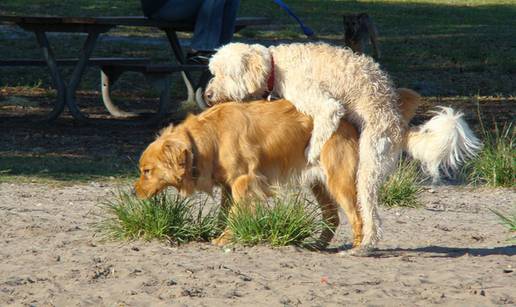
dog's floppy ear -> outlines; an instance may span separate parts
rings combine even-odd
[[[178,141],[172,140],[165,140],[162,146],[162,159],[169,169],[176,171],[179,176],[191,175],[192,162],[193,158],[192,153],[188,147],[183,143]]]
[[[243,56],[238,56],[246,53],[247,45],[240,43],[230,43],[218,49],[216,53],[212,56],[209,62],[209,69],[212,74],[216,77],[222,75],[234,78],[242,74],[243,64],[242,62]]]
[[[257,44],[254,44],[249,46],[248,52],[245,53],[242,58],[242,66],[244,70],[241,75],[242,78],[247,89],[252,94],[266,84],[267,77],[270,72],[272,63],[271,62],[271,55],[269,49],[261,45]]]
[[[270,54],[267,47],[257,44],[250,45],[241,43],[231,43],[220,48],[211,59],[209,65],[210,70],[215,76],[222,74],[235,79],[240,78],[246,73],[254,74],[269,68],[270,64]]]

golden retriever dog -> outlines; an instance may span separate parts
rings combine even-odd
[[[343,121],[337,131],[324,147],[321,157],[321,167],[308,167],[304,153],[312,132],[312,120],[307,116],[300,113],[288,101],[282,100],[271,104],[261,101],[248,104],[228,103],[211,108],[197,116],[190,116],[181,124],[175,127],[166,128],[155,141],[148,146],[140,160],[141,177],[134,187],[138,197],[149,197],[159,192],[168,186],[174,186],[184,197],[195,191],[203,191],[211,194],[214,186],[222,187],[221,207],[231,215],[230,206],[249,197],[263,198],[271,194],[269,188],[271,184],[283,183],[294,177],[307,179],[322,211],[323,216],[332,229],[321,234],[321,245],[329,242],[333,236],[333,231],[339,224],[338,210],[336,203],[344,210],[352,226],[354,246],[359,246],[362,239],[362,223],[356,202],[355,177],[358,155],[357,130],[347,122]],[[232,235],[226,230],[219,238],[213,241],[214,245],[225,245]],[[226,195],[232,196],[234,202],[227,200]]]
[[[140,177],[134,186],[137,196],[143,198],[151,197],[169,186],[175,187],[184,197],[196,191],[211,193],[216,186],[223,188],[221,204],[224,211],[232,213],[231,206],[250,197],[263,198],[270,195],[269,185],[285,182],[292,178],[298,178],[310,186],[321,208],[323,217],[331,228],[321,234],[320,245],[324,246],[332,239],[334,231],[339,224],[338,207],[343,209],[352,227],[354,252],[361,255],[368,252],[362,247],[363,233],[363,224],[356,198],[356,177],[358,162],[358,132],[349,122],[342,120],[337,130],[325,144],[321,153],[321,163],[317,165],[308,164],[304,152],[309,143],[313,126],[311,118],[300,112],[287,100],[280,100],[272,102],[260,101],[247,104],[227,103],[215,106],[196,116],[190,116],[178,126],[165,128],[154,142],[147,147],[140,160]],[[461,139],[460,133],[463,129],[461,117],[451,111],[451,115],[446,112],[439,113],[425,124],[408,129],[403,142],[406,151],[424,163],[426,159],[440,158],[439,165],[446,165],[450,159],[460,159],[464,152],[461,148],[468,140]],[[399,89],[400,108],[404,124],[408,125],[420,101],[420,95],[408,89]],[[231,238],[231,233],[227,230],[212,243],[224,246]],[[436,120],[449,123],[443,126],[427,125]],[[458,140],[448,137],[459,133]],[[428,151],[434,151],[436,155],[424,155]],[[227,195],[231,196],[235,202],[229,201]],[[444,145],[437,148],[435,144]]]

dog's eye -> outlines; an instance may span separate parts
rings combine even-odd
[[[151,171],[150,169],[144,169],[143,172],[144,175],[149,175]]]

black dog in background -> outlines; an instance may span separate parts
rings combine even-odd
[[[345,32],[345,44],[355,52],[363,54],[368,40],[370,40],[373,50],[374,56],[377,60],[381,57],[377,41],[378,35],[377,29],[371,17],[365,13],[361,13],[359,14],[351,14],[343,16],[343,20]]]

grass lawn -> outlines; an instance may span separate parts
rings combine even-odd
[[[474,100],[485,106],[485,110],[499,106],[504,110],[492,112],[497,121],[515,120],[516,107],[516,2],[511,0],[442,0],[382,1],[286,0],[292,9],[316,32],[318,39],[342,45],[343,36],[342,15],[347,13],[368,12],[377,25],[380,34],[381,64],[392,76],[398,86],[413,88],[425,96],[429,102],[459,106],[467,110],[474,110]],[[29,179],[87,180],[101,178],[134,176],[134,164],[140,151],[153,136],[152,130],[131,148],[131,162],[122,152],[128,148],[121,146],[115,154],[102,154],[100,160],[89,154],[80,159],[55,160],[61,153],[34,155],[31,151],[31,141],[21,142],[24,133],[11,133],[12,126],[7,125],[0,134],[0,181],[19,180],[20,176]],[[140,15],[139,1],[108,0],[1,0],[0,14],[105,16],[110,15]],[[1,68],[0,81],[0,119],[4,110],[13,109],[13,102],[28,101],[33,103],[54,98],[47,71],[43,68]],[[246,29],[237,35],[236,40],[257,41],[265,44],[306,40],[293,20],[272,1],[244,0],[241,4],[240,16],[268,16],[273,20],[271,25]],[[170,54],[162,35],[148,29],[132,28],[118,28],[109,33],[110,37],[123,39],[103,39],[93,53],[98,55],[150,57],[158,59],[168,59]],[[0,58],[41,57],[32,35],[17,28],[0,26]],[[128,93],[136,98],[154,96],[138,75],[130,75],[121,79],[118,85],[118,96],[127,97]],[[75,50],[80,47],[83,37],[66,35],[54,35],[49,38],[56,43],[58,56],[76,56]],[[90,68],[80,87],[86,94],[95,96],[98,89],[98,72]],[[185,94],[179,82],[175,82],[173,90],[175,99],[180,99]],[[65,141],[66,146],[73,146],[73,142]],[[20,144],[16,148],[4,144]],[[49,150],[60,146],[53,143]],[[64,128],[76,129],[71,125]]]

